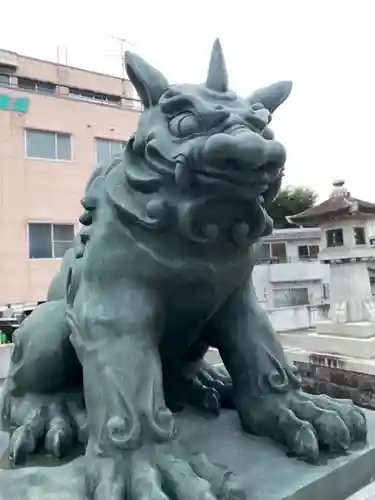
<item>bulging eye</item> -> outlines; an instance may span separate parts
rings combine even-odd
[[[187,137],[196,133],[200,131],[200,122],[197,117],[193,113],[189,112],[184,112],[172,118],[169,122],[169,128],[172,134],[178,137]]]
[[[264,107],[260,107],[254,110],[254,104],[248,113],[247,111],[245,118],[250,127],[255,131],[260,132],[268,125],[271,120],[271,114]]]
[[[265,127],[262,132],[262,136],[267,140],[273,140],[274,138],[274,134],[272,130],[268,127]]]

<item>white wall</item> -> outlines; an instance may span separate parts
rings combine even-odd
[[[270,279],[270,265],[262,264],[260,265],[256,265],[253,271],[253,281],[255,290],[259,301],[264,302],[267,307],[273,303],[272,298],[272,290],[273,288]]]
[[[282,264],[270,264],[269,278],[272,283],[302,281],[327,281],[330,279],[329,266],[318,261],[307,261],[305,262],[301,261],[297,262]]]
[[[312,262],[303,262],[283,264],[262,264],[255,266],[253,274],[253,280],[258,299],[263,302],[270,308],[274,306],[274,290],[297,288],[308,288],[309,300],[310,304],[316,304],[320,303],[323,297],[323,284],[329,284],[330,280],[330,270],[329,265],[314,261]]]
[[[329,221],[321,225],[320,256],[321,259],[347,258],[364,257],[375,257],[375,248],[370,246],[369,241],[369,237],[374,235],[368,234],[372,230],[373,222],[372,220],[366,221],[363,219],[352,218]],[[337,229],[339,228],[343,229],[343,233],[344,245],[335,247],[327,247],[326,231],[332,229]],[[365,227],[366,237],[366,245],[355,245],[353,227]]]
[[[366,229],[366,236],[369,240],[369,238],[374,238],[375,236],[375,219],[369,219],[366,223],[365,227]]]
[[[267,312],[271,322],[276,332],[281,332],[297,330],[304,330],[314,326],[318,318],[322,318],[322,315],[316,309],[305,306],[294,306],[296,307],[291,307],[272,309],[268,309]]]

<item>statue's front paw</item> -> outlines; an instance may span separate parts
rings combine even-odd
[[[204,455],[194,455],[187,458],[180,455],[163,446],[156,446],[137,450],[119,459],[92,457],[87,456],[88,464],[85,497],[94,500],[214,500],[218,499],[233,500],[245,500],[246,496],[233,481],[232,476],[225,468],[211,464]]]
[[[268,436],[286,445],[290,453],[294,455],[309,461],[318,461],[320,450],[336,453],[342,453],[346,451],[356,442],[365,440],[367,432],[365,414],[349,400],[333,399],[325,395],[311,395],[298,390],[291,390],[282,394],[268,394],[250,402],[246,406],[240,403],[239,412],[244,429],[254,434]]]
[[[3,426],[11,431],[11,435],[8,453],[11,461],[16,465],[20,465],[38,451],[43,451],[57,458],[62,458],[73,452],[78,443],[86,443],[88,438],[88,428],[87,415],[81,390],[49,395],[26,394],[22,397],[14,397],[8,393],[4,394],[3,406],[1,410],[1,422]]]

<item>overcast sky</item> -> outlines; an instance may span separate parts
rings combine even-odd
[[[353,196],[375,201],[375,145],[373,119],[375,108],[375,3],[371,0],[186,0],[139,0],[132,2],[109,0],[95,4],[92,0],[65,0],[61,2],[21,0],[9,8],[6,18],[2,20],[0,32],[0,47],[28,55],[56,61],[59,45],[61,62],[65,62],[65,46],[67,50],[68,64],[121,76],[121,61],[120,44],[109,35],[123,37],[135,44],[132,48],[165,74],[171,82],[201,82],[205,79],[210,50],[215,37],[220,36],[224,48],[232,88],[244,96],[257,87],[282,79],[294,80],[294,89],[290,98],[275,115],[274,126],[277,136],[288,148],[286,184],[313,186],[321,198],[327,195],[335,178],[344,178]]]

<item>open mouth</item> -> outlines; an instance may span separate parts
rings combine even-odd
[[[195,173],[198,183],[210,186],[224,191],[229,194],[234,194],[246,199],[257,197],[262,195],[268,189],[269,184],[260,179],[249,182],[249,180],[242,172],[242,175],[236,175],[236,172],[229,173],[210,167],[206,167],[208,168],[195,170]]]
[[[234,135],[251,131],[253,132],[260,133],[261,130],[263,130],[266,124],[263,120],[258,119],[253,116],[251,125],[244,123],[240,123],[232,124],[224,128],[222,132],[229,135]]]
[[[235,159],[219,161],[214,165],[207,165],[193,169],[198,178],[212,179],[214,181],[220,182],[249,190],[253,192],[255,191],[261,193],[267,190],[268,186],[279,178],[281,174],[281,170],[280,165],[272,163],[267,163],[255,169],[251,165],[242,163],[244,162]]]
[[[285,152],[281,145],[275,141],[267,141],[258,134],[254,133],[246,125],[237,122],[227,126],[224,131],[210,136],[203,142],[199,144],[194,153],[190,155],[190,161],[188,167],[192,176],[192,182],[197,186],[204,186],[213,191],[220,192],[220,196],[240,197],[247,200],[254,200],[268,191],[269,187],[278,181],[282,173],[282,168],[285,162]]]
[[[223,131],[223,133],[230,135],[233,135],[238,132],[248,132],[249,130],[249,128],[243,124],[236,124],[226,127]]]

